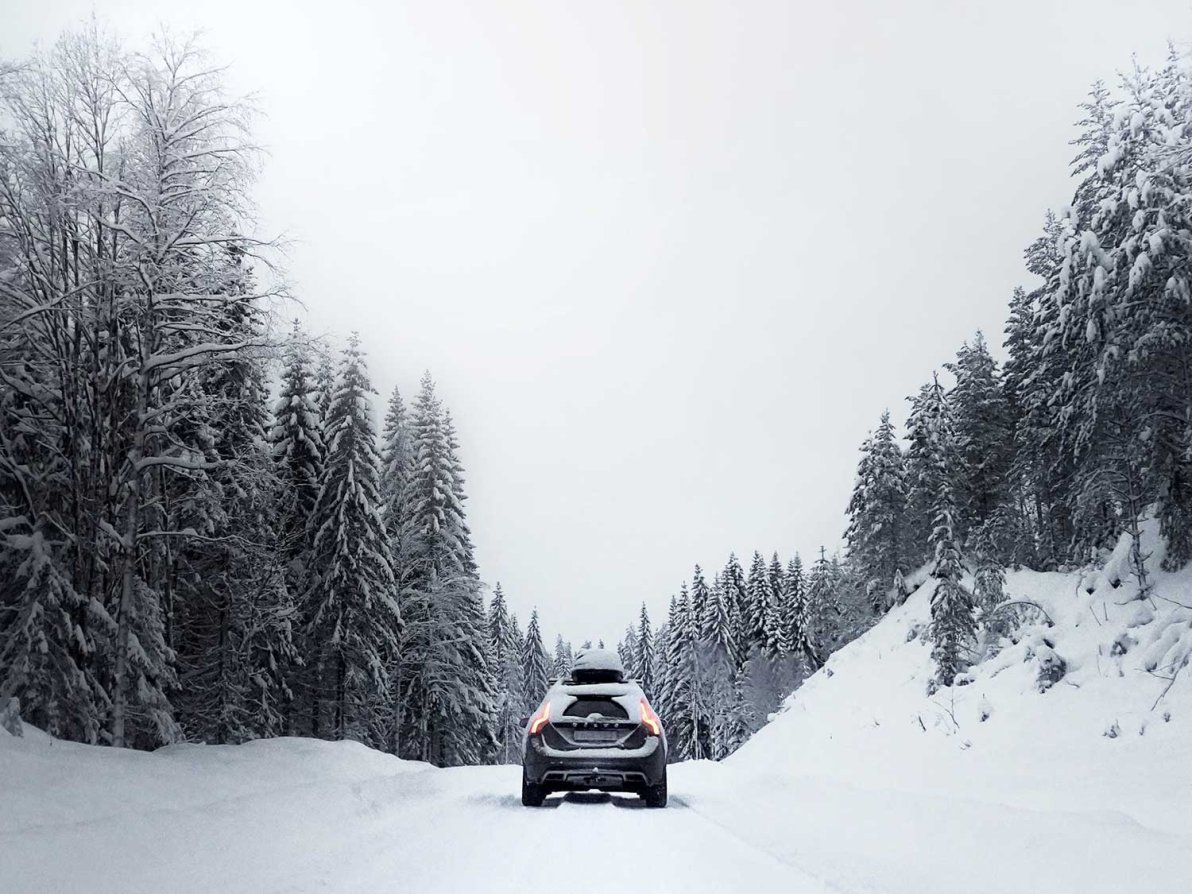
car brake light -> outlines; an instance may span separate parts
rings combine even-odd
[[[660,719],[648,703],[646,699],[642,697],[641,702],[641,721],[652,736],[660,736],[662,731]]]
[[[537,735],[549,720],[550,714],[550,703],[548,699],[542,705],[539,710],[531,720],[529,727],[529,733],[532,735]]]

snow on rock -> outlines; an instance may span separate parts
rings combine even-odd
[[[9,735],[17,737],[23,736],[23,726],[20,716],[20,704],[18,699],[10,696],[0,707],[0,730],[6,731]]]

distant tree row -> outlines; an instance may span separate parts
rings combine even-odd
[[[799,555],[783,564],[776,553],[768,562],[755,551],[747,572],[734,554],[709,583],[697,564],[689,586],[685,581],[676,596],[671,596],[667,618],[653,631],[646,605],[642,606],[637,623],[629,627],[617,648],[629,675],[639,681],[667,726],[672,760],[719,759],[729,755],[753,733],[810,672],[814,672],[833,650],[856,635],[868,622],[867,613],[847,597],[851,591],[847,571],[838,558],[823,551],[806,571]]]

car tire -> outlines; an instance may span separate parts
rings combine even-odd
[[[665,772],[660,782],[655,785],[647,787],[642,793],[642,797],[648,808],[666,808],[668,799],[667,780]]]
[[[538,807],[542,805],[548,792],[545,786],[539,784],[531,783],[523,777],[521,796],[522,805],[528,807]]]

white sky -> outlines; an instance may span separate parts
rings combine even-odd
[[[1011,288],[1025,279],[1020,252],[1037,234],[1044,210],[1068,200],[1071,123],[1091,81],[1129,65],[1132,52],[1152,63],[1192,31],[1189,0],[839,3],[674,0],[319,3],[206,0],[185,11],[151,0],[118,0],[95,5],[103,18],[135,43],[163,21],[178,32],[203,27],[207,45],[266,111],[257,132],[272,153],[258,191],[265,227],[295,239],[288,268],[314,332],[361,330],[382,401],[395,383],[411,398],[422,370],[430,367],[457,419],[469,481],[470,517],[484,579],[501,582],[523,623],[537,604],[548,635],[616,640],[644,598],[659,623],[669,596],[698,560],[711,575],[732,550],[811,554],[839,542],[859,443],[887,406],[901,423],[905,399],[979,327],[998,343]],[[90,14],[92,2],[0,0],[0,56],[19,56]]]

